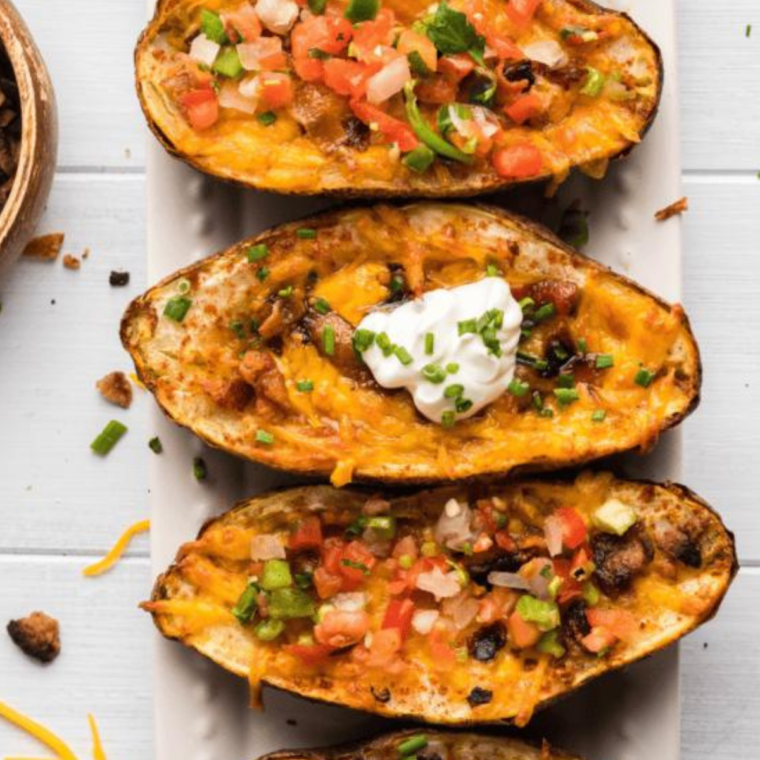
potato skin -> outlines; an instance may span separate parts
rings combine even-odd
[[[508,502],[522,494],[533,493],[550,503],[564,503],[562,494],[580,494],[581,499],[617,497],[632,505],[649,531],[659,519],[667,518],[674,526],[683,528],[696,520],[703,528],[698,542],[705,560],[693,583],[678,593],[700,597],[703,606],[679,613],[674,621],[671,610],[656,599],[634,595],[643,616],[664,616],[643,640],[610,657],[593,662],[571,661],[551,674],[528,715],[483,713],[483,708],[468,709],[456,695],[453,687],[447,691],[445,676],[414,689],[401,686],[390,701],[360,698],[356,690],[328,677],[290,679],[279,673],[261,676],[264,683],[316,701],[327,702],[395,718],[409,718],[444,725],[473,725],[497,721],[524,725],[534,713],[602,675],[631,665],[674,643],[715,616],[739,568],[733,536],[716,512],[703,500],[682,484],[620,480],[605,472],[585,472],[574,481],[568,479],[520,480],[501,484],[457,486],[400,495],[382,494],[391,502],[393,513],[428,526],[437,519],[441,505],[451,498],[467,501],[498,494]],[[229,671],[245,679],[249,662],[256,660],[257,646],[224,625],[204,631],[183,631],[182,611],[177,619],[161,604],[177,599],[192,603],[194,592],[177,563],[157,579],[150,604],[145,605],[161,634],[199,652]],[[190,556],[205,536],[223,535],[225,527],[267,524],[274,514],[289,520],[324,509],[360,510],[370,492],[351,489],[332,489],[328,487],[307,487],[268,493],[240,503],[228,513],[205,524],[196,541],[183,547],[178,554],[178,563]],[[373,696],[389,684],[383,681],[372,686]],[[493,681],[482,685],[495,689],[499,686]],[[502,686],[506,690],[513,688],[506,681]]]
[[[320,230],[345,229],[346,234],[363,225],[373,230],[393,230],[391,220],[406,219],[411,224],[420,224],[433,217],[437,229],[452,224],[471,231],[483,224],[517,237],[524,245],[530,243],[534,253],[518,257],[516,267],[542,275],[593,280],[624,294],[678,325],[674,343],[682,355],[678,362],[684,379],[679,381],[678,400],[639,430],[624,440],[593,441],[586,449],[568,454],[548,455],[545,450],[507,460],[488,455],[471,464],[458,460],[456,468],[447,470],[430,459],[388,458],[357,465],[345,481],[426,484],[448,480],[467,481],[571,467],[625,450],[648,450],[662,432],[678,424],[698,406],[701,384],[701,359],[688,320],[680,307],[669,305],[640,286],[573,250],[542,226],[492,206],[448,204],[430,202],[401,207],[375,207],[338,210],[282,226],[182,270],[159,283],[129,306],[122,322],[121,335],[124,346],[131,353],[140,379],[155,395],[166,414],[177,423],[192,430],[210,445],[278,469],[308,475],[334,476],[338,461],[325,451],[313,455],[293,447],[246,447],[231,427],[230,417],[218,419],[214,410],[206,410],[204,421],[193,404],[175,404],[169,396],[170,387],[180,382],[181,370],[171,370],[175,383],[164,382],[153,357],[154,331],[161,318],[155,305],[179,278],[199,279],[223,269],[253,244],[265,242],[274,250],[279,241],[288,246],[299,228],[308,227]],[[622,307],[618,319],[632,323],[639,318]],[[280,260],[287,263],[293,255],[291,246]],[[452,443],[457,440],[450,431],[447,437]],[[351,456],[360,456],[359,450],[351,450]],[[208,427],[210,415],[213,419],[213,429]]]
[[[288,187],[258,179],[232,167],[216,164],[202,155],[196,155],[180,146],[158,124],[147,93],[151,83],[143,80],[141,69],[152,39],[159,29],[163,20],[188,0],[159,0],[153,19],[138,38],[134,54],[135,68],[135,86],[139,102],[149,128],[159,142],[169,154],[197,170],[238,186],[270,191],[286,195],[324,195],[347,200],[357,198],[387,199],[409,197],[437,199],[473,197],[527,185],[551,183],[565,180],[550,172],[525,179],[510,179],[499,177],[494,171],[472,172],[461,178],[448,177],[445,184],[427,179],[423,176],[409,171],[403,181],[392,180],[367,182],[348,181],[339,183],[314,182],[302,187]],[[656,119],[662,96],[665,72],[661,50],[648,34],[626,13],[613,11],[589,0],[562,0],[568,5],[583,13],[619,18],[631,24],[634,32],[653,53],[655,61],[653,75],[656,82],[656,94],[641,127],[637,131],[637,135],[627,140],[624,146],[612,150],[605,155],[597,156],[591,164],[625,158],[647,134]],[[584,163],[576,161],[571,163],[570,170],[584,169]]]

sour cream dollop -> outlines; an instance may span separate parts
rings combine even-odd
[[[504,393],[514,377],[517,351],[523,314],[506,281],[498,277],[486,277],[482,281],[449,289],[439,289],[425,293],[422,297],[391,310],[377,310],[365,317],[357,327],[355,342],[377,383],[388,389],[405,388],[411,393],[417,410],[431,421],[444,424],[473,416]]]

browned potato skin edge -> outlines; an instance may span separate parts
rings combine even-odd
[[[673,482],[657,483],[647,480],[637,480],[628,482],[644,487],[653,486],[667,490],[685,503],[692,502],[696,505],[707,510],[716,519],[724,534],[726,542],[730,548],[732,559],[730,572],[723,592],[715,601],[711,609],[707,610],[703,616],[695,618],[693,625],[678,636],[668,641],[658,649],[612,666],[603,675],[621,670],[637,662],[647,659],[670,646],[716,616],[731,585],[739,570],[734,533],[727,528],[720,514],[703,499],[686,486]],[[536,706],[536,710],[541,710],[573,694],[598,676],[592,676],[553,698],[539,702]],[[157,578],[151,596],[151,601],[159,601],[165,598],[164,589],[165,580],[176,570],[175,564]],[[378,702],[378,709],[370,712],[384,717],[418,719],[414,713],[400,713],[384,710],[382,704]],[[168,635],[162,630],[158,614],[151,613],[157,630],[166,638],[185,645],[181,638]],[[251,501],[276,494],[276,491],[261,494],[257,497],[239,502],[229,511],[234,511],[246,507]],[[206,531],[216,520],[221,519],[222,516],[207,521],[200,529],[198,539],[202,537]],[[566,482],[556,478],[540,481],[546,483]],[[298,695],[314,703],[323,701],[312,697]],[[458,725],[479,725],[479,721],[473,720]],[[509,725],[514,723],[514,719],[504,719],[501,724]],[[332,704],[340,705],[340,700],[336,699]],[[292,754],[284,757],[296,759]],[[464,485],[458,482],[455,486]]]
[[[537,760],[582,760],[577,756],[569,754],[549,746],[549,754],[542,754],[541,746],[512,737],[497,737],[484,734],[454,734],[438,730],[431,730],[424,727],[419,729],[410,729],[382,735],[370,741],[352,743],[324,748],[279,751],[262,756],[259,760],[339,760],[347,760],[352,753],[357,753],[356,758],[350,756],[350,760],[360,760],[362,750],[373,748],[395,747],[406,739],[423,733],[428,739],[446,741],[447,737],[455,736],[460,739],[477,741],[482,740],[491,741],[515,752],[529,753]]]
[[[317,189],[312,192],[305,191],[289,191],[260,186],[211,172],[197,161],[176,147],[154,122],[144,97],[140,80],[135,73],[135,85],[141,108],[151,131],[169,154],[202,173],[212,176],[232,185],[253,188],[285,195],[300,195],[304,196],[323,195],[336,198],[396,198],[410,195],[402,190],[384,189]],[[664,68],[661,50],[651,38],[628,14],[615,12],[589,0],[565,0],[570,4],[585,12],[626,18],[652,47],[656,54],[659,74],[657,95],[651,112],[639,135],[642,140],[653,124],[659,110],[664,85]],[[501,179],[475,186],[449,187],[436,191],[413,192],[414,197],[427,198],[466,198],[516,187],[551,181],[552,174],[519,180]],[[155,31],[154,26],[166,7],[181,0],[159,0],[154,17],[138,38],[134,56],[136,71],[138,59]],[[627,147],[615,154],[608,156],[609,161],[624,158],[637,146],[632,141]]]
[[[138,376],[147,389],[155,395],[156,389],[155,384],[145,373],[139,357],[130,350],[128,331],[129,325],[149,302],[149,296],[153,291],[190,272],[201,264],[206,264],[233,250],[245,248],[267,239],[274,234],[305,226],[310,227],[325,221],[330,223],[347,209],[337,209],[281,225],[242,242],[232,248],[217,253],[166,277],[129,305],[122,319],[120,333],[123,346],[131,354]],[[488,204],[476,203],[470,205],[487,213],[493,214],[524,227],[537,238],[561,249],[597,271],[609,272],[608,268],[569,246],[546,228],[529,219]],[[497,479],[507,474],[511,477],[526,474],[537,473],[580,466],[613,454],[626,453],[618,448],[599,452],[594,456],[559,462],[547,461],[514,468],[507,473],[496,470],[481,473],[456,481],[462,483]],[[683,325],[691,340],[696,354],[696,364],[691,403],[683,413],[671,416],[660,429],[659,434],[678,425],[699,406],[702,380],[702,363],[698,345],[686,314],[682,312]],[[412,486],[430,485],[443,482],[445,478],[394,477],[389,475],[368,475],[359,470],[354,473],[354,483],[395,483]],[[659,305],[672,313],[673,306],[624,275],[612,273],[614,277],[627,286],[652,299]],[[208,445],[236,456],[240,456],[234,449],[225,447],[198,434],[190,423],[177,419],[162,405],[162,411],[175,423],[190,430]],[[284,471],[304,476],[329,476],[331,472],[321,471],[288,469]],[[629,451],[645,452],[653,446],[654,440],[646,440]],[[266,462],[266,466],[276,469],[284,469]]]

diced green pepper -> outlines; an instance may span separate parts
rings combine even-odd
[[[285,628],[285,624],[280,620],[269,618],[258,623],[254,630],[255,635],[262,641],[272,641],[279,637],[283,632]]]
[[[560,658],[564,655],[566,651],[565,647],[561,644],[558,631],[554,630],[545,634],[538,643],[537,648],[539,651],[551,655],[556,658]]]
[[[598,70],[592,67],[586,67],[586,71],[587,73],[585,81],[580,91],[584,95],[591,97],[597,97],[601,94],[605,84],[605,76]]]
[[[617,499],[611,498],[595,511],[592,517],[593,524],[602,531],[620,536],[624,535],[638,520],[638,516],[636,512],[633,508]]]
[[[240,76],[244,70],[238,53],[236,48],[232,47],[222,49],[212,67],[213,71],[223,76],[234,79]]]
[[[177,296],[168,300],[163,311],[163,315],[172,320],[181,323],[185,317],[192,304],[192,300],[183,296]]]
[[[559,606],[554,601],[543,601],[528,595],[524,595],[519,599],[516,609],[525,622],[534,623],[542,631],[549,631],[556,628],[561,624]]]
[[[272,592],[269,601],[269,615],[276,620],[281,620],[312,617],[316,611],[314,602],[309,594],[299,588],[281,588]]]
[[[596,586],[590,581],[586,581],[582,587],[582,595],[584,600],[588,606],[594,606],[598,604],[600,600],[600,593]]]
[[[259,588],[254,584],[249,584],[239,598],[235,606],[232,610],[232,614],[236,617],[241,624],[245,625],[251,622],[258,608],[258,600]]]
[[[408,153],[403,157],[402,162],[405,166],[411,170],[419,173],[423,173],[428,170],[435,160],[436,156],[435,152],[425,144],[421,144],[416,148]]]
[[[287,561],[282,559],[272,559],[265,562],[260,583],[262,589],[269,591],[291,587],[293,582],[290,566]]]
[[[220,45],[225,44],[228,40],[225,30],[225,26],[220,16],[216,13],[207,9],[201,9],[201,31],[207,38]]]
[[[381,540],[389,540],[393,539],[396,533],[396,517],[389,515],[377,515],[379,516],[369,517],[366,524],[367,528],[372,530]]]
[[[411,737],[401,743],[398,748],[399,757],[406,758],[416,754],[428,746],[429,742],[427,736],[423,734],[419,734]]]

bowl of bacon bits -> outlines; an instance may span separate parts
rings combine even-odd
[[[47,201],[56,165],[58,132],[55,95],[47,68],[27,26],[13,4],[7,0],[0,0],[0,275],[16,259],[31,238]]]

